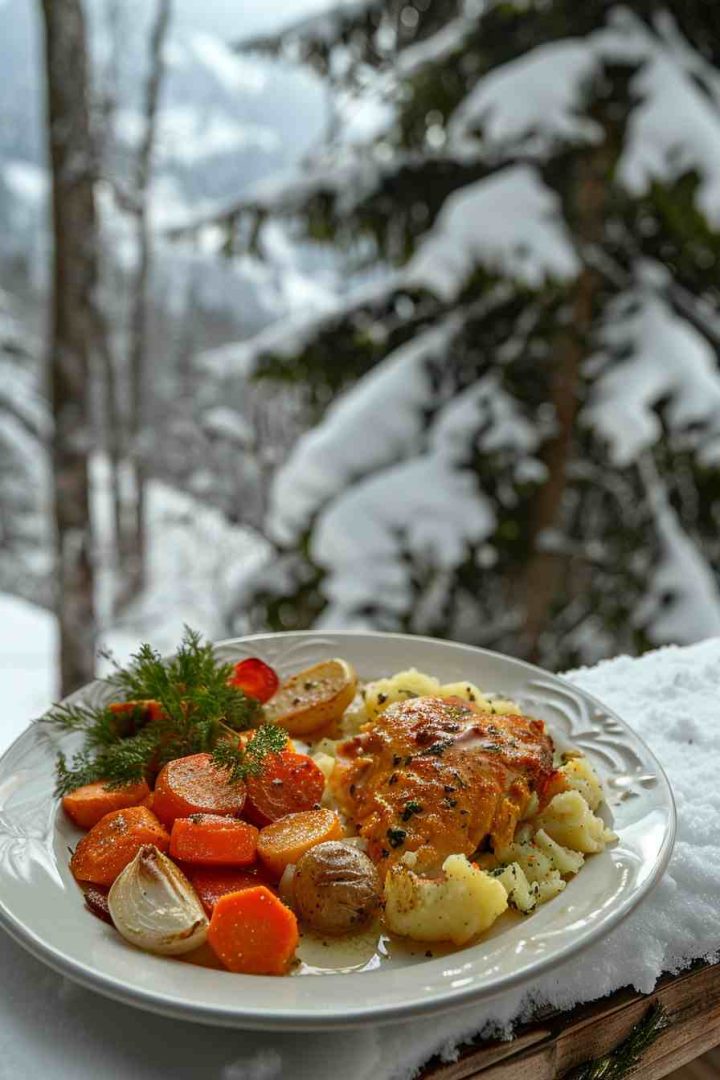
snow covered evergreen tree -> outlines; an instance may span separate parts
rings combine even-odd
[[[365,283],[327,316],[264,335],[238,358],[262,376],[304,384],[318,420],[277,475],[267,524],[277,552],[240,596],[238,626],[394,628],[446,636],[565,666],[667,640],[682,642],[720,631],[720,366],[720,9],[703,3],[643,0],[629,7],[593,0],[354,0],[274,37],[244,45],[307,63],[331,82],[334,105],[329,143],[300,179],[265,189],[226,216],[231,246],[257,234],[267,216],[282,215],[304,236],[342,248]]]

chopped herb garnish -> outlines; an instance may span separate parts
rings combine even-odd
[[[58,755],[56,792],[59,797],[80,786],[102,780],[112,789],[149,777],[170,760],[195,753],[210,752],[218,765],[228,769],[233,781],[256,772],[264,755],[284,749],[287,734],[275,725],[263,724],[245,748],[236,747],[235,732],[258,726],[263,711],[259,702],[228,682],[233,674],[233,664],[218,662],[209,643],[202,643],[200,635],[187,628],[177,654],[166,663],[148,644],[142,645],[126,669],[117,668],[108,681],[118,695],[118,701],[139,704],[123,712],[108,706],[58,705],[43,720],[65,730],[83,732],[85,746],[68,761],[63,754]]]
[[[405,842],[407,834],[405,830],[400,828],[391,828],[387,830],[388,840],[392,848],[397,848]]]
[[[421,812],[423,808],[421,804],[415,800],[408,800],[405,805],[401,815],[402,821],[408,822],[413,815]]]
[[[421,752],[421,756],[435,756],[439,757],[443,755],[444,751],[449,747],[453,745],[453,740],[443,740],[435,743]]]

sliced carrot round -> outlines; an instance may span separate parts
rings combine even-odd
[[[257,887],[224,895],[215,904],[208,933],[209,944],[227,969],[233,972],[250,974],[281,975],[285,973],[297,947],[299,939],[296,916],[266,886]]]
[[[257,846],[258,856],[267,869],[279,879],[287,866],[296,863],[302,855],[313,847],[326,841],[339,839],[343,833],[341,822],[337,814],[329,809],[318,809],[291,814],[263,828],[259,835]]]
[[[143,803],[151,793],[145,779],[136,783],[113,789],[109,788],[101,781],[82,786],[64,796],[62,800],[63,809],[70,819],[80,828],[90,829],[108,813]]]
[[[318,765],[308,756],[287,749],[275,754],[268,755],[262,764],[260,774],[247,778],[247,802],[245,810],[246,816],[256,824],[262,826],[274,821],[288,814],[319,807],[325,785],[325,777]]]
[[[170,842],[170,856],[186,862],[205,865],[245,866],[252,864],[256,857],[258,830],[253,826],[235,818],[206,814],[197,814],[187,818],[177,818],[173,823]]]
[[[202,813],[237,816],[242,812],[246,796],[245,784],[241,781],[231,782],[226,771],[214,765],[210,754],[202,753],[173,760],[165,765],[158,776],[153,793],[153,811],[164,824],[170,827],[175,819]]]
[[[180,866],[193,885],[207,913],[211,915],[215,905],[222,896],[262,885],[272,888],[271,879],[265,868],[258,864],[238,869],[227,867],[206,867],[188,863]]]
[[[167,852],[170,837],[154,814],[145,807],[135,806],[108,813],[80,840],[71,859],[70,868],[77,881],[109,886],[121,872],[132,860],[143,845],[154,844],[160,851]]]

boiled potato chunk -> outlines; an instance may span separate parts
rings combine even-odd
[[[340,718],[355,696],[357,684],[357,675],[353,667],[343,659],[332,659],[317,664],[298,673],[283,683],[264,708],[265,720],[281,725],[293,736],[315,735]]]
[[[577,790],[570,790],[554,796],[537,820],[537,824],[553,840],[564,847],[588,854],[603,851],[607,843],[615,839],[614,835],[605,825],[602,819],[594,815],[587,802]]]
[[[447,857],[443,865],[443,877],[436,879],[421,878],[406,866],[398,865],[390,869],[385,884],[385,920],[389,929],[398,935],[429,942],[450,940],[457,945],[463,945],[488,929],[508,905],[506,890],[500,882],[473,866],[464,855],[456,854]]]
[[[339,841],[327,841],[313,847],[298,860],[292,886],[294,905],[302,921],[314,929],[327,934],[341,934],[350,933],[366,924],[375,914],[380,905],[381,893],[380,879],[375,865],[357,846]]]
[[[592,811],[596,811],[604,798],[601,782],[587,758],[583,756],[572,758],[559,768],[567,789],[578,791],[583,797]]]

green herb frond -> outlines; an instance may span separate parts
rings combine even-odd
[[[284,749],[287,743],[287,732],[277,724],[267,723],[260,726],[252,739],[244,749],[226,741],[218,742],[213,751],[213,761],[217,765],[228,770],[231,780],[235,781],[259,774],[263,760],[269,754],[278,753]]]
[[[619,1080],[629,1074],[630,1070],[638,1065],[643,1055],[668,1026],[669,1020],[665,1010],[659,1005],[650,1009],[643,1019],[636,1025],[625,1040],[607,1055],[596,1060],[583,1065],[571,1074],[570,1080]]]
[[[108,788],[114,788],[145,779],[148,769],[148,763],[157,749],[158,735],[155,731],[148,729],[139,734],[119,740],[113,744],[99,750],[85,749],[74,755],[69,765],[64,754],[59,754],[56,769],[56,796],[62,796],[82,785],[103,780]]]
[[[61,795],[87,783],[104,780],[112,787],[147,778],[169,760],[194,753],[213,752],[231,729],[237,731],[256,726],[262,715],[262,704],[228,682],[234,665],[217,661],[211,644],[202,642],[200,635],[186,627],[181,644],[175,657],[165,663],[150,645],[141,645],[127,669],[118,667],[108,681],[117,692],[118,700],[139,703],[136,710],[118,715],[105,706],[58,705],[45,717],[47,721],[67,730],[83,732],[85,747],[68,762],[61,754],[57,767],[57,793]],[[244,755],[250,763],[264,754],[263,746],[275,747],[276,742],[255,736],[253,753]],[[161,715],[150,717],[142,702],[155,701],[161,706]],[[247,775],[248,766],[238,766],[238,776]]]

